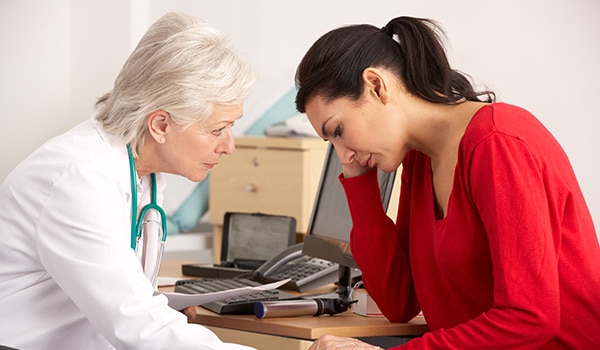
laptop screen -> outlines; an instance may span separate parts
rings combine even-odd
[[[225,213],[223,231],[222,261],[231,262],[242,260],[243,261],[265,261],[295,243],[296,227],[296,221],[293,217],[274,215],[268,215],[260,213],[235,213],[229,212]]]

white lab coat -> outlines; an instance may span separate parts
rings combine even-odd
[[[129,166],[126,147],[112,145],[112,137],[103,132],[98,122],[89,120],[44,144],[16,168],[0,186],[0,344],[26,349],[226,349],[250,349],[240,345],[223,343],[209,330],[201,325],[189,324],[183,314],[168,307],[166,298],[161,295],[153,296],[154,291],[130,245],[131,210]],[[139,190],[139,207],[147,203],[150,182],[141,180]],[[160,202],[165,183],[163,176],[157,176]]]

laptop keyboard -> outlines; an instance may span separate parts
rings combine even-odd
[[[254,314],[254,304],[259,301],[269,301],[297,299],[297,296],[277,290],[272,290],[268,291],[262,291],[199,305],[203,307],[219,314]],[[207,278],[205,279],[181,280],[176,282],[175,292],[190,294],[202,294],[221,291],[250,286],[252,287],[262,285],[259,283],[250,279],[240,278]]]

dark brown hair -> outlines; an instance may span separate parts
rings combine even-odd
[[[385,67],[397,75],[409,92],[431,102],[443,104],[455,104],[466,100],[491,102],[495,101],[495,94],[491,91],[476,92],[467,76],[451,68],[439,35],[444,33],[440,26],[432,20],[404,16],[393,19],[384,27],[380,29],[371,25],[355,25],[338,28],[327,33],[317,40],[308,51],[297,68],[295,79],[297,90],[296,107],[299,112],[305,112],[305,105],[311,97],[318,95],[328,100],[346,96],[356,101],[363,92],[362,72],[369,67]]]

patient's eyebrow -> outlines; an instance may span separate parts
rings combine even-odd
[[[329,132],[326,130],[326,126],[329,121],[330,121],[332,117],[329,118],[323,122],[321,129],[321,132],[324,139],[328,139],[330,136]]]

